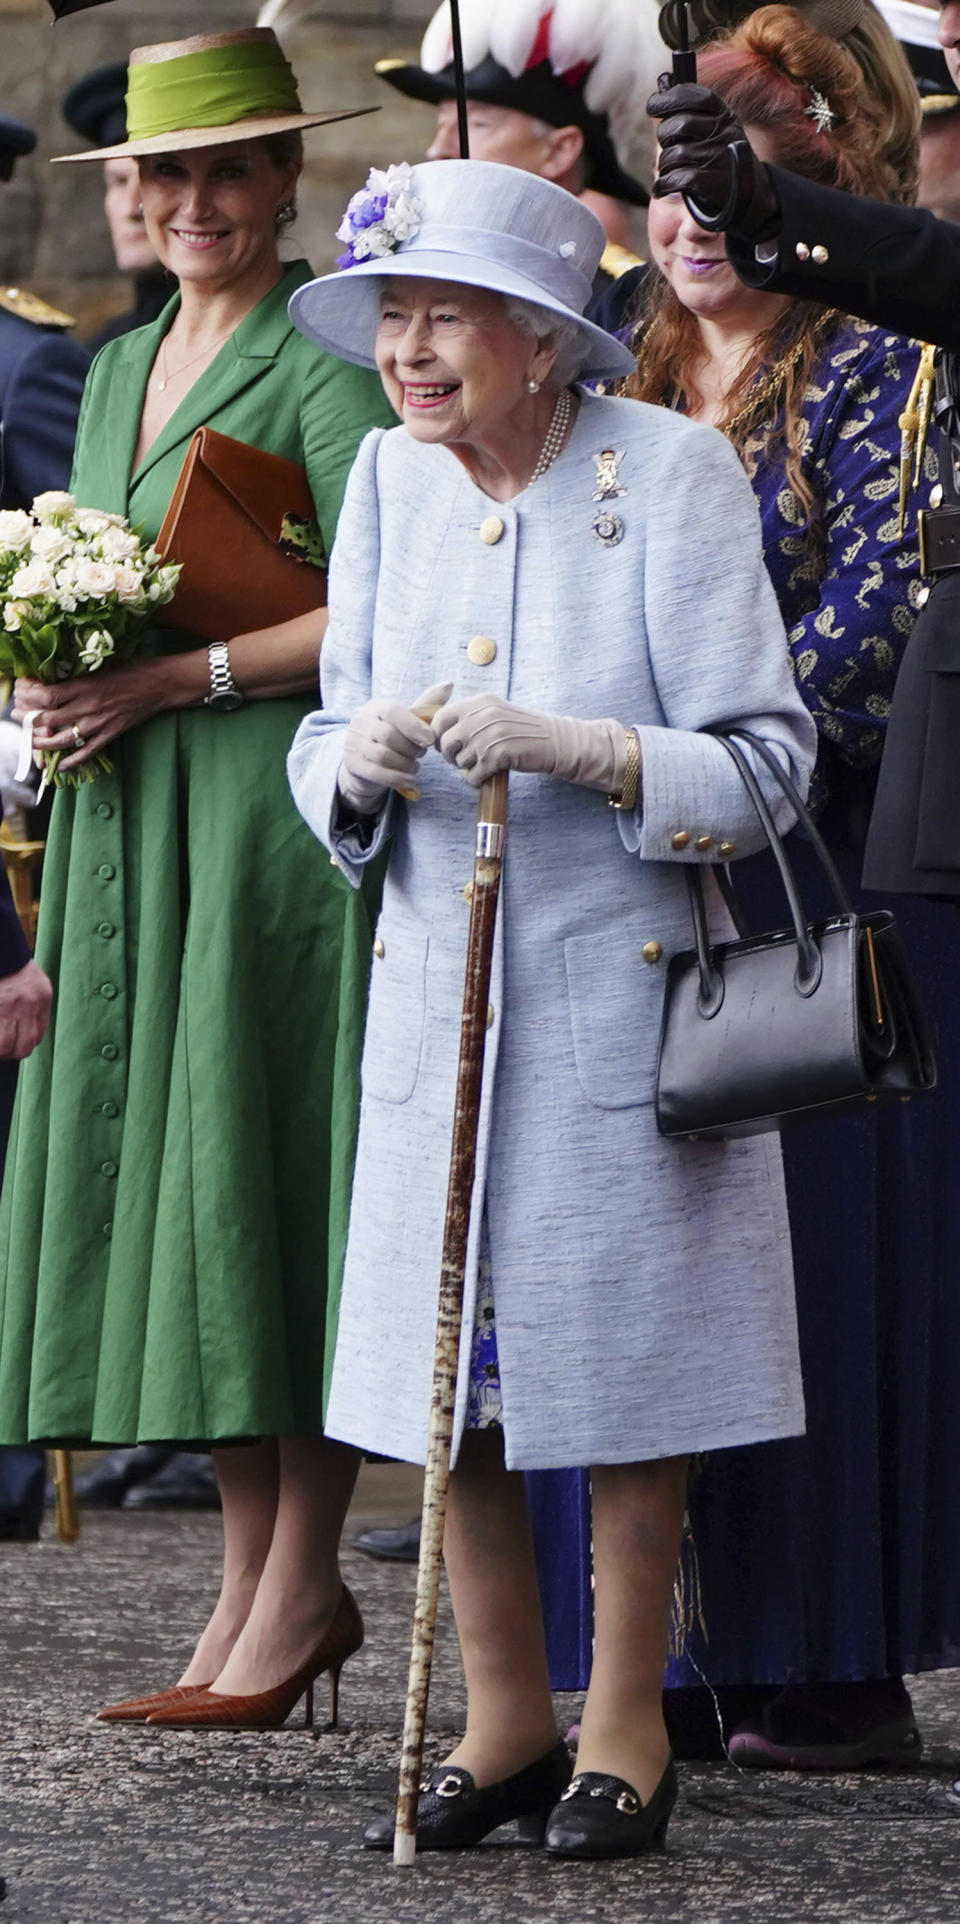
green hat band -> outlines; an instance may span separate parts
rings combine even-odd
[[[206,49],[155,63],[131,64],[126,98],[128,139],[135,142],[184,129],[226,127],[248,118],[302,113],[293,71],[279,46],[260,41]]]

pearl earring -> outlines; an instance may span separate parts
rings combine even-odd
[[[535,379],[528,380],[528,391],[532,394],[539,393],[541,384]]]

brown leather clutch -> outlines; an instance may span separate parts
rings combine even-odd
[[[204,425],[194,433],[155,545],[165,560],[183,564],[174,600],[158,612],[158,623],[190,631],[208,640],[227,640],[236,635],[276,625],[326,605],[326,559],[304,467],[221,434]]]

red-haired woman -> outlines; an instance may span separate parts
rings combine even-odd
[[[692,1688],[704,1676],[725,1695],[729,1727],[752,1705],[730,1745],[739,1763],[846,1767],[916,1753],[920,1745],[902,1673],[955,1663],[960,1636],[960,1551],[944,1529],[960,1447],[960,1409],[952,1382],[960,1349],[960,1302],[954,1281],[960,1248],[960,1199],[954,1174],[960,1119],[960,1029],[952,998],[954,931],[934,905],[912,900],[897,906],[939,1042],[941,1088],[930,1102],[784,1136],[809,1431],[805,1440],[714,1455],[695,1482],[690,1501],[709,1642],[694,1628],[667,1681]],[[759,501],[766,559],[788,632],[799,686],[821,733],[817,786],[824,828],[854,893],[893,682],[916,610],[918,560],[912,524],[904,541],[898,531],[899,422],[918,363],[917,345],[819,307],[743,287],[727,262],[723,240],[700,229],[676,196],[650,207],[650,245],[657,271],[648,275],[634,343],[639,365],[628,391],[719,427],[739,450]],[[757,152],[803,176],[880,197],[889,157],[851,53],[812,30],[794,8],[765,7],[699,57],[700,76],[736,110]],[[562,1539],[550,1521],[559,1495],[554,1481],[540,1493],[546,1609],[557,1684],[575,1685],[590,1597],[571,1608],[569,1564],[577,1558],[577,1508],[567,1488]],[[771,868],[756,860],[740,866],[756,927],[779,926],[784,909]],[[671,1695],[673,1731],[702,1743],[696,1712],[717,1725],[706,1691]],[[813,900],[813,868],[802,842],[794,853]]]

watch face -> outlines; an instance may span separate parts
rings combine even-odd
[[[217,692],[212,692],[207,698],[207,705],[212,709],[219,712],[230,712],[240,707],[244,702],[244,696],[236,690],[224,690]]]

